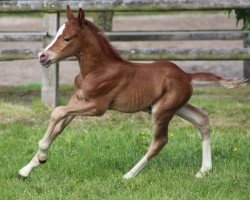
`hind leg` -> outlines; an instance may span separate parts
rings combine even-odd
[[[200,178],[204,176],[204,174],[212,169],[211,149],[210,138],[210,127],[209,120],[208,116],[206,112],[195,107],[189,104],[185,104],[182,108],[178,110],[176,114],[182,118],[183,118],[195,125],[199,130],[201,134],[202,144],[202,165],[200,169],[196,175],[197,178]]]
[[[153,116],[153,125],[154,129],[153,134],[153,139],[149,148],[146,154],[129,172],[123,176],[124,179],[128,179],[132,178],[138,174],[147,163],[150,160],[159,153],[166,144],[167,144],[168,140],[168,135],[167,133],[169,121],[172,119],[173,115],[174,112],[164,108],[157,105],[153,107],[152,118]]]

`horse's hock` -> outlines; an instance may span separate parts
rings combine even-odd
[[[43,32],[0,32],[0,41],[41,41],[45,47],[56,33],[59,27],[60,12],[64,12],[67,4],[69,4],[73,10],[77,11],[80,6],[87,11],[98,11],[93,17],[96,24],[102,27],[111,41],[155,41],[188,40],[244,40],[243,48],[223,48],[209,49],[205,48],[193,49],[126,49],[120,49],[120,53],[126,58],[134,60],[226,60],[244,60],[244,78],[250,79],[250,49],[249,47],[250,39],[248,31],[219,30],[215,31],[152,31],[134,32],[130,31],[112,32],[112,17],[114,12],[119,11],[146,11],[195,10],[219,10],[246,9],[250,9],[250,1],[242,0],[218,0],[200,1],[194,0],[191,2],[187,0],[183,1],[178,0],[164,1],[153,0],[144,2],[135,0],[131,1],[118,1],[113,0],[103,1],[92,1],[0,1],[0,12],[6,13],[13,12],[44,12]],[[41,95],[43,103],[54,107],[58,104],[59,70],[59,64],[55,64],[47,69],[43,68],[42,85]],[[20,50],[14,49],[9,49],[0,51],[0,61],[35,59],[39,50],[24,49]]]

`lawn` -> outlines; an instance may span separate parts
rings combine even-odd
[[[250,195],[250,86],[236,90],[225,90],[219,87],[208,87],[196,88],[190,103],[208,111],[211,121],[213,169],[209,175],[202,179],[196,179],[194,176],[201,164],[201,149],[200,138],[197,130],[187,122],[177,117],[172,120],[169,135],[169,142],[160,155],[151,161],[135,179],[123,181],[122,176],[144,155],[151,140],[151,116],[144,113],[124,114],[110,111],[101,118],[96,118],[77,117],[55,142],[50,149],[48,162],[39,168],[35,169],[25,181],[20,180],[16,178],[18,170],[32,158],[38,147],[37,143],[46,130],[51,110],[39,102],[39,87],[14,87],[0,88],[0,172],[0,199],[37,199],[96,199],[121,200],[129,199],[133,200],[170,199],[222,199],[243,199],[248,200]],[[65,104],[66,100],[71,92],[71,87],[63,86],[61,93],[61,103]]]

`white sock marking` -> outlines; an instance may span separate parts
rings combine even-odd
[[[23,168],[19,170],[19,174],[24,177],[27,177],[32,170],[34,169],[32,168],[38,167],[40,164],[36,154],[31,161],[25,166]]]
[[[202,170],[201,172],[210,170],[212,167],[211,156],[211,152],[210,139],[206,139],[208,140],[202,141],[202,166],[201,170]]]
[[[143,168],[147,163],[148,161],[146,157],[147,156],[144,156],[129,172],[122,177],[125,179],[129,179],[137,175]]]
[[[196,178],[201,178],[208,172],[212,169],[212,165],[211,152],[210,139],[209,139],[202,141],[202,164],[201,168],[197,174],[196,175],[195,174]]]

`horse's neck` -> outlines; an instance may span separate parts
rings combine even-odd
[[[80,70],[82,77],[84,77],[88,74],[95,71],[96,69],[97,71],[98,66],[95,61],[94,56],[93,59],[91,58],[89,54],[87,55],[83,53],[82,52],[78,58],[78,61],[80,69]]]
[[[85,53],[81,53],[78,59],[80,70],[82,77],[86,77],[87,74],[91,73],[95,73],[95,71],[99,71],[102,68],[113,66],[113,63],[117,61],[112,59],[107,55],[104,53],[106,52],[104,52],[100,54],[92,52],[87,52]]]
[[[83,47],[78,57],[78,61],[80,66],[80,70],[83,78],[87,75],[87,74],[108,66],[114,66],[113,64],[118,61],[122,61],[123,59],[117,55],[114,49],[110,46],[104,43],[98,43],[98,40],[91,41],[93,42]],[[88,46],[88,48],[85,47]]]

